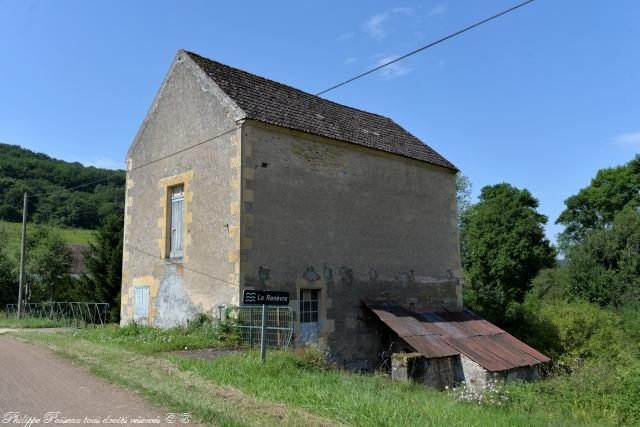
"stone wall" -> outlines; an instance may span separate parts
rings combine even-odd
[[[140,286],[149,287],[148,324],[160,327],[168,327],[187,322],[195,312],[213,310],[219,303],[238,304],[239,287],[240,211],[240,132],[236,124],[240,112],[195,64],[181,51],[176,58],[127,155],[127,173],[121,314],[123,325],[133,320],[135,288]],[[183,229],[184,255],[181,260],[167,260],[168,192],[172,185],[184,185],[185,194],[184,225]],[[186,150],[163,160],[157,160],[181,150]],[[191,149],[186,149],[208,139],[212,140]],[[210,139],[215,136],[230,131],[222,137]]]
[[[301,289],[319,290],[319,335],[328,342],[335,362],[353,369],[374,369],[389,339],[360,300],[382,298],[410,305],[460,307],[462,303],[458,238],[457,234],[455,176],[452,171],[407,158],[243,119],[243,113],[185,54],[179,52],[127,156],[127,179],[121,316],[123,324],[133,320],[135,287],[149,287],[149,325],[168,327],[187,322],[196,312],[216,310],[219,304],[239,304],[240,290],[250,288],[290,291],[293,311],[298,312]],[[185,186],[184,257],[178,261],[167,259],[168,196],[173,185]],[[296,333],[300,333],[299,317],[296,322]]]
[[[434,358],[427,358],[419,353],[394,353],[391,357],[391,377],[396,380],[403,381],[412,380],[439,390],[443,390],[454,387],[459,380],[455,375],[455,368],[459,361],[458,356]]]
[[[398,156],[254,122],[245,122],[242,131],[243,150],[241,287],[290,291],[292,308],[298,312],[300,289],[318,289],[320,293],[320,334],[327,340],[336,363],[357,368],[372,367],[381,348],[379,333],[359,301],[364,298],[387,298],[401,303],[457,307],[461,306],[460,266],[456,220],[455,176],[452,171]]]

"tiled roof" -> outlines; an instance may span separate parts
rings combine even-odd
[[[431,309],[408,308],[395,303],[372,301],[362,301],[371,310],[404,341],[427,358],[453,356],[461,353],[490,372],[497,372],[549,362],[549,358],[496,326],[465,309],[454,310],[445,308]]]
[[[350,143],[403,156],[447,168],[456,171],[456,167],[431,148],[390,119],[385,117],[342,105],[265,78],[219,63],[190,52],[185,53],[245,112],[248,119],[254,120]]]

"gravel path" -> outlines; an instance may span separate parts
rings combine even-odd
[[[135,425],[139,426],[158,425],[184,425],[179,414],[171,415],[150,405],[134,392],[122,389],[117,386],[92,376],[81,369],[57,357],[44,348],[29,344],[15,337],[0,334],[0,423],[23,426],[53,424],[94,425]]]

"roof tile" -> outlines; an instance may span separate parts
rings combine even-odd
[[[243,110],[248,118],[254,120],[350,143],[399,155],[457,171],[455,166],[431,148],[390,119],[333,102],[280,83],[231,67],[190,52],[186,52],[189,57]]]

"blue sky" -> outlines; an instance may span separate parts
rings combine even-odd
[[[0,1],[0,142],[16,144],[66,160],[106,167],[122,167],[125,154],[178,48],[182,48],[313,93],[515,4],[504,0],[322,2],[96,1]],[[640,2],[629,0],[605,1],[585,0],[538,0],[531,5],[326,95],[328,99],[391,117],[458,166],[472,180],[475,198],[482,186],[505,181],[530,190],[540,201],[540,211],[549,216],[547,234],[551,238],[562,229],[553,223],[563,208],[563,201],[588,183],[598,169],[628,162],[640,148]]]

